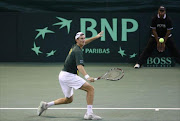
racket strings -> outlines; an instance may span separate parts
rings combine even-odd
[[[120,70],[110,70],[104,77],[105,79],[110,80],[118,80],[122,78],[123,74],[124,73]]]

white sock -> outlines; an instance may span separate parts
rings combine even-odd
[[[47,108],[48,108],[54,105],[54,101],[49,102],[47,104]]]
[[[92,114],[93,113],[92,109],[92,105],[87,105],[87,112],[88,114]]]

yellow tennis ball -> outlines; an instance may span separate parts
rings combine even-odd
[[[162,39],[161,37],[159,40],[160,43],[163,43],[164,41],[163,37]]]

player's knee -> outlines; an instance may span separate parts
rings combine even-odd
[[[88,83],[86,82],[87,83],[83,85],[83,87],[79,88],[87,92],[93,92],[94,94],[94,87]]]
[[[71,99],[67,101],[67,105],[68,104],[73,102],[73,99]]]
[[[72,103],[73,102],[73,98],[66,98],[65,103],[66,104]]]
[[[90,85],[89,90],[89,91],[94,92],[94,87]]]

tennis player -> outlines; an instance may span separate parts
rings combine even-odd
[[[65,96],[64,98],[60,98],[54,101],[48,102],[41,101],[37,111],[37,113],[39,116],[46,110],[51,106],[55,105],[66,104],[71,103],[73,100],[73,89],[77,90],[78,88],[87,92],[87,99],[86,97],[87,103],[87,111],[84,116],[84,119],[89,120],[98,120],[102,119],[101,117],[94,114],[92,109],[93,105],[94,95],[94,87],[87,82],[86,79],[87,80],[94,83],[94,78],[89,76],[86,71],[84,67],[83,55],[82,48],[87,44],[98,38],[102,37],[103,31],[93,37],[86,40],[85,41],[85,37],[84,33],[80,32],[79,32],[75,35],[75,39],[76,43],[70,50],[68,55],[66,58],[65,62],[64,67],[60,73],[59,76],[59,82],[63,92]],[[78,72],[79,72],[84,76],[85,80],[76,74],[78,74]]]

